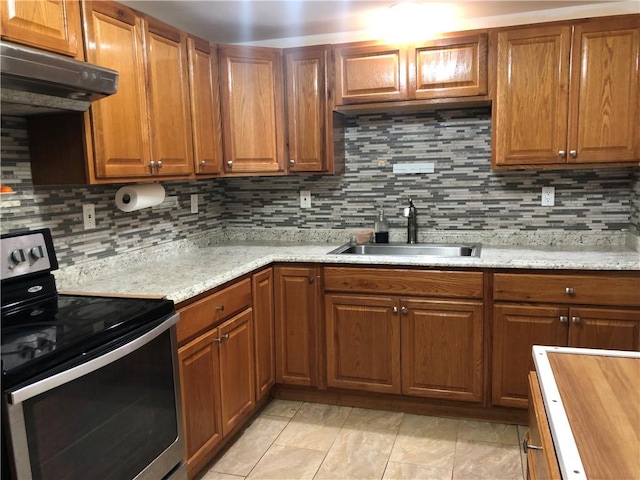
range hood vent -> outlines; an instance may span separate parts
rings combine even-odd
[[[81,112],[87,110],[92,102],[117,92],[118,72],[105,68],[59,55],[7,42],[0,42],[0,70],[1,114],[19,116],[76,111]]]

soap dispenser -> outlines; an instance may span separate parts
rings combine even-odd
[[[388,222],[384,214],[384,210],[380,209],[379,213],[375,221],[374,226],[375,239],[375,243],[389,243],[389,229]]]

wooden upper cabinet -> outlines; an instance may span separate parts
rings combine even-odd
[[[427,42],[410,48],[408,53],[409,59],[409,95],[416,99],[429,99],[486,95],[488,90],[487,81],[487,34],[446,38]]]
[[[2,38],[19,43],[82,59],[82,42],[80,18],[80,2],[76,0],[1,0],[0,5],[0,31]]]
[[[151,157],[155,164],[155,173],[161,175],[187,175],[192,171],[193,157],[193,147],[191,131],[191,119],[188,76],[187,43],[185,34],[166,25],[151,19],[145,19],[146,31],[147,91],[149,104],[149,117],[151,136]]]
[[[569,119],[568,159],[570,163],[635,161],[640,163],[640,87],[638,65],[640,57],[640,14],[629,18],[617,19],[600,19],[577,25],[574,30]],[[575,156],[570,153],[576,151]]]
[[[100,179],[115,177],[141,177],[150,175],[151,153],[145,79],[145,66],[143,42],[143,20],[132,11],[121,5],[111,2],[86,2],[84,12],[86,29],[87,61],[118,71],[119,77],[117,93],[93,103],[90,111],[92,124],[95,171],[95,176]]]
[[[219,46],[221,100],[223,124],[224,168],[225,174],[272,173],[284,172],[285,151],[284,138],[283,74],[281,50],[271,48],[232,46]]]
[[[640,162],[640,105],[638,65],[640,54],[640,15],[588,20],[574,25],[556,25],[503,31],[498,33],[498,70],[493,119],[494,149],[493,167],[530,167],[623,164],[636,165]]]
[[[203,40],[190,37],[187,39],[189,60],[189,74],[193,144],[194,172],[199,176],[220,174],[222,167],[222,133],[221,128],[218,71],[217,47]]]
[[[335,47],[336,93],[336,105],[378,102],[408,100],[406,47],[402,45],[369,45],[358,43],[354,44],[339,45]]]

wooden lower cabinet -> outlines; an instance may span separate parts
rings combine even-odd
[[[294,266],[275,266],[274,270],[275,276],[275,320],[276,342],[276,382],[290,385],[317,386],[320,378],[318,356],[320,350],[318,346],[320,339],[319,327],[320,287],[320,275],[318,267]]]
[[[533,345],[566,346],[572,347],[640,351],[640,298],[637,293],[640,286],[640,277],[632,273],[569,274],[513,273],[495,273],[493,280],[494,297],[493,322],[492,405],[526,408],[528,404],[528,387],[527,376],[534,368],[531,352]]]
[[[402,336],[401,364],[402,372],[402,393],[407,395],[477,402],[481,402],[483,398],[483,303],[478,301],[455,301],[405,299],[401,300]]]
[[[186,447],[186,457],[190,479],[210,460],[223,439],[253,411],[255,404],[253,329],[252,308],[247,308],[220,325],[204,333],[185,345],[179,348],[178,352],[181,381],[181,390]]]
[[[545,479],[560,479],[561,477],[543,401],[541,391],[538,382],[538,378],[535,372],[530,372],[528,376],[529,406],[529,431],[523,447],[525,451],[527,459],[527,478],[530,480]]]
[[[271,388],[275,383],[275,343],[274,320],[274,282],[273,269],[269,268],[252,275],[252,290],[254,322],[254,339],[256,388],[255,386],[256,402],[267,396]]]
[[[379,297],[344,295],[325,295],[325,307],[327,350],[327,383],[328,387],[348,388],[385,393],[401,393],[400,362],[400,317],[398,311],[398,300],[391,297]]]

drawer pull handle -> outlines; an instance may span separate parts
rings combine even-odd
[[[577,156],[577,151],[575,150],[570,150],[570,155],[572,158],[576,158]]]
[[[224,311],[224,305],[220,305],[216,307],[216,310],[222,312]]]
[[[394,306],[393,308],[392,306],[392,313],[397,314],[398,312],[398,307]]]
[[[562,158],[566,158],[566,151],[564,150],[560,150],[558,153],[558,155]]]
[[[232,160],[228,160],[227,163],[228,168],[231,169],[232,169],[233,165],[233,161]]]
[[[524,439],[523,440],[522,447],[524,454],[528,453],[528,450],[543,450],[543,447],[540,446],[530,445],[527,438],[526,438]]]
[[[408,308],[404,306],[402,307],[401,308],[401,313],[405,315],[408,313]]]
[[[572,316],[572,323],[576,324],[580,323],[581,319],[579,316]]]
[[[565,290],[566,294],[571,295],[575,294],[574,293],[574,289],[571,287],[566,287]]]
[[[294,159],[290,159],[289,162],[289,163],[291,166],[295,165],[295,161]]]
[[[314,282],[314,278],[316,278],[312,275],[309,275],[308,278],[308,282],[309,284],[313,284]]]
[[[568,317],[566,316],[560,316],[559,319],[561,323],[568,323]]]
[[[224,335],[215,339],[216,342],[218,343],[222,343],[224,341],[229,339],[229,335],[228,333]]]

